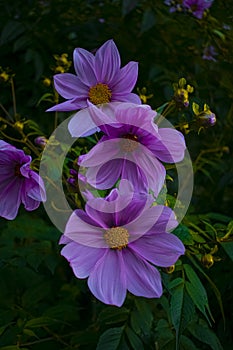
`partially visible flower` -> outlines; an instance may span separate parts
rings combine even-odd
[[[187,107],[189,106],[189,94],[193,92],[194,90],[194,88],[187,84],[186,86],[186,80],[185,78],[181,78],[178,83],[173,84],[174,93],[173,100],[175,101],[178,108]]]
[[[142,102],[142,103],[146,104],[147,102],[147,100],[151,99],[153,96],[153,94],[149,94],[148,96],[146,87],[144,87],[141,89],[137,88],[137,91]]]
[[[214,0],[183,0],[183,6],[189,10],[191,12],[193,16],[199,19],[202,19],[204,12],[206,9],[210,8]]]
[[[21,150],[18,149],[2,140],[0,140],[0,216],[12,221],[17,215],[20,204],[23,203],[26,210],[31,211],[37,209],[39,206],[41,201],[46,201],[46,196],[43,181],[39,175],[34,171],[30,169],[31,157],[27,155]]]
[[[42,148],[44,148],[46,145],[48,141],[49,140],[45,138],[47,137],[41,136],[39,136],[34,139],[34,143]]]
[[[174,235],[168,232],[178,225],[174,213],[170,208],[161,205],[150,207],[151,201],[147,201],[145,197],[134,194],[131,201],[126,205],[129,195],[124,185],[123,189],[114,189],[107,198],[97,198],[90,200],[86,203],[85,211],[77,210],[71,215],[67,223],[64,234],[60,240],[60,244],[65,244],[61,253],[69,262],[76,277],[82,279],[88,277],[88,285],[94,296],[104,303],[118,306],[122,305],[125,299],[127,290],[137,296],[142,296],[148,298],[159,298],[162,293],[162,286],[160,273],[154,265],[161,267],[168,267],[174,264],[185,251],[183,243]]]
[[[94,106],[89,109],[92,118],[101,131],[105,134],[101,139],[87,154],[79,156],[78,163],[79,165],[87,168],[86,176],[88,183],[95,187],[102,189],[111,188],[120,177],[129,180],[139,191],[143,191],[143,187],[152,189],[156,197],[164,184],[165,176],[165,169],[160,161],[171,163],[179,162],[183,159],[186,146],[183,135],[175,129],[167,128],[159,128],[154,122],[157,113],[147,105],[139,105],[127,103],[119,103],[115,104],[111,104],[105,112]],[[70,131],[73,137],[72,127]]]
[[[193,102],[192,108],[196,118],[199,126],[204,127],[209,127],[215,125],[216,121],[216,115],[212,112],[207,104],[204,104],[204,108],[203,111],[200,111],[200,108],[198,104],[194,103]]]
[[[164,3],[165,5],[170,6],[170,10],[169,11],[170,13],[177,12],[182,12],[183,10],[183,5],[182,7],[183,0],[165,0]]]
[[[113,40],[107,40],[97,51],[95,55],[84,49],[80,48],[74,49],[74,67],[77,75],[67,73],[59,74],[54,76],[54,84],[58,93],[67,100],[67,101],[54,106],[46,111],[71,111],[81,109],[88,107],[88,101],[96,105],[103,104],[114,101],[118,101],[122,102],[127,101],[140,104],[140,97],[131,92],[135,85],[138,74],[138,63],[132,61],[122,68],[120,68],[121,62],[118,50]]]
[[[213,57],[215,56],[219,55],[218,54],[215,49],[214,46],[210,45],[211,46],[207,46],[204,48],[202,58],[205,60],[214,61],[214,62],[218,61]]]

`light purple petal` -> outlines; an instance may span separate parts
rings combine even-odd
[[[17,177],[13,177],[10,179],[6,179],[6,181],[5,182],[1,182],[0,191],[0,216],[4,217],[5,219],[12,220],[17,216],[18,210],[21,203],[21,196],[22,188],[24,180],[22,179],[18,179]]]
[[[110,140],[103,142],[97,143],[87,154],[80,156],[79,155],[78,163],[80,166],[87,167],[92,167],[103,164],[112,159],[118,158],[117,155],[119,152],[119,139],[112,139],[114,140]]]
[[[167,267],[171,266],[171,265],[175,264],[179,257],[184,254],[185,248],[182,242],[174,235],[169,233],[165,233],[161,234],[156,232],[156,225],[155,230],[153,235],[145,235],[136,241],[130,243],[129,247],[135,252],[140,255],[145,259],[154,264],[158,266]]]
[[[149,231],[155,224],[158,221],[162,214],[164,206],[155,206],[143,211],[142,212],[134,221],[133,221],[124,226],[128,231],[130,235],[129,239],[130,243],[138,239]]]
[[[93,121],[89,111],[89,108],[85,108],[73,115],[72,119],[69,121],[68,125],[68,129],[72,137],[82,137],[91,135],[97,131],[99,130],[95,123]]]
[[[97,78],[99,82],[104,83],[108,85],[110,84],[118,73],[120,69],[120,66],[121,62],[119,53],[117,48],[113,40],[109,40],[103,44],[97,51],[95,57],[95,69]]]
[[[28,181],[26,178],[25,182],[25,186],[28,186],[28,188],[26,188],[26,193],[27,191],[28,196],[37,201],[40,201],[45,202],[46,200],[46,193],[44,183],[42,178],[35,172],[31,170],[30,171],[30,178]]]
[[[162,188],[163,185],[165,180],[166,172],[164,167],[151,153],[146,147],[139,147],[135,152],[134,156],[135,160],[135,162],[143,171],[145,175],[150,188],[152,189],[155,195],[156,196],[157,196]]]
[[[135,192],[140,193],[147,193],[149,188],[149,183],[145,174],[141,168],[137,166],[137,164],[133,162],[128,160],[124,160],[124,162],[122,166],[122,172],[121,177],[122,179],[126,179],[130,182],[133,187]]]
[[[87,107],[87,103],[86,99],[84,100],[72,99],[58,104],[46,110],[46,112],[59,111],[72,111]]]
[[[125,248],[123,252],[123,256],[126,273],[127,289],[133,294],[137,296],[142,296],[148,298],[159,298],[162,294],[162,288],[161,277],[157,269],[151,265],[142,258],[135,253],[133,253],[129,248]]]
[[[126,286],[125,269],[122,257],[122,251],[112,250],[108,249],[110,250],[106,250],[105,255],[97,262],[88,279],[88,285],[91,291],[95,296],[99,300],[107,304],[119,306],[122,306],[126,296]]]
[[[110,160],[104,164],[93,167],[88,168],[86,175],[88,183],[92,186],[96,188],[105,190],[106,189],[113,187],[116,182],[119,178],[121,173],[122,173],[122,165],[123,163],[122,159],[112,159],[114,160]]]
[[[137,80],[138,74],[138,63],[132,61],[127,64],[127,65],[120,69],[119,73],[117,75],[114,80],[114,81],[110,87],[113,91],[114,89],[114,94],[117,93],[124,93],[131,92],[135,85]]]
[[[58,74],[54,76],[54,84],[57,91],[61,96],[67,99],[72,99],[78,97],[82,99],[88,98],[88,88],[73,74],[68,73],[64,73],[62,74]]]
[[[116,93],[113,91],[111,99],[112,102],[119,102],[117,101],[124,102],[130,102],[136,104],[141,104],[141,100],[139,96],[137,94],[131,93]]]
[[[96,222],[96,226],[89,224],[81,219],[78,215],[77,211],[73,213],[72,213],[66,225],[64,235],[73,241],[80,244],[91,247],[98,248],[108,248],[108,246],[104,239],[103,234],[104,236],[104,231]]]
[[[159,128],[158,131],[159,136],[161,137],[161,141],[159,143],[158,141],[154,144],[152,144],[148,146],[155,156],[159,158],[161,160],[165,162],[171,163],[175,163],[180,161],[184,158],[184,154],[186,147],[184,138],[182,134],[178,131],[174,129],[168,128]]]
[[[74,49],[73,58],[75,70],[79,79],[89,88],[92,86],[96,85],[98,81],[97,82],[95,71],[95,59],[93,54],[86,50],[81,48]]]
[[[90,273],[93,269],[98,260],[102,257],[105,252],[105,249],[94,248],[81,245],[74,242],[69,242],[61,251],[61,255],[65,257],[69,262],[72,268],[74,273],[77,278],[84,278],[88,277]]]

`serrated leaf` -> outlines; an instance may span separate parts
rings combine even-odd
[[[204,287],[199,278],[193,269],[188,264],[184,264],[183,266],[186,274],[190,282],[185,282],[185,286],[189,295],[196,306],[203,314],[206,318],[209,323],[211,324],[210,320],[206,311],[207,310],[212,320],[213,320],[213,317],[209,308],[208,299],[206,291]]]
[[[132,312],[131,313],[131,321],[132,329],[139,335],[149,335],[151,328],[153,320],[153,316],[152,311],[150,307],[147,302],[139,298],[135,300],[135,306],[138,308]]]
[[[124,327],[114,327],[116,328],[111,328],[104,332],[100,337],[97,345],[96,350],[109,350],[109,349],[113,350],[117,350],[119,345],[121,341],[122,336],[124,331]]]
[[[131,344],[132,348],[132,349],[137,350],[144,350],[144,348],[143,344],[141,340],[138,336],[130,327],[126,327],[126,334],[130,344]]]
[[[147,9],[143,14],[143,16],[141,26],[141,34],[142,34],[152,28],[155,24],[155,16],[154,12],[150,9]]]
[[[213,350],[223,350],[222,346],[218,338],[212,330],[208,327],[204,321],[201,321],[201,324],[194,323],[188,328],[191,334],[196,338],[203,343],[208,344],[211,348]]]

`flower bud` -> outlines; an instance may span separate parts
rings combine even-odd
[[[175,270],[175,265],[171,265],[171,266],[164,268],[164,272],[166,272],[168,274],[172,274]]]
[[[214,259],[212,254],[206,254],[201,257],[201,262],[203,265],[204,266],[209,269],[214,263]]]
[[[48,141],[44,136],[40,136],[34,139],[34,143],[42,148],[44,148],[46,144]]]
[[[23,131],[24,125],[22,122],[18,121],[16,123],[15,121],[14,128],[20,132]]]

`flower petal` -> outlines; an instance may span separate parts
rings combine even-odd
[[[136,104],[141,104],[141,100],[139,96],[137,94],[133,93],[115,93],[113,90],[111,100],[113,102],[119,102],[117,101],[124,102],[130,102]]]
[[[138,63],[136,62],[131,61],[126,65],[122,68],[120,70],[117,75],[117,76],[114,80],[113,84],[109,87],[114,91],[114,95],[116,93],[124,93],[131,92],[135,85],[137,80],[138,74]]]
[[[76,97],[76,99],[72,99],[58,104],[46,110],[46,112],[59,111],[70,111],[77,110],[82,108],[86,108],[87,106],[87,104],[86,99],[80,100],[82,99],[78,100]]]
[[[112,159],[105,163],[106,164],[95,166],[97,167],[92,167],[88,168],[86,175],[87,180],[90,185],[96,188],[105,190],[106,189],[113,187],[116,182],[119,178],[122,171],[122,159]]]
[[[137,296],[142,296],[148,298],[159,298],[162,294],[162,288],[161,277],[157,269],[151,265],[142,258],[135,253],[134,253],[127,247],[123,252],[123,258],[126,271],[127,289],[133,294]]]
[[[80,166],[89,167],[93,167],[99,165],[101,165],[112,159],[116,159],[119,152],[118,150],[119,148],[119,139],[111,139],[113,140],[109,140],[102,142],[97,143],[87,154],[80,156],[79,155],[78,163]]]
[[[95,226],[84,221],[82,215],[80,215],[82,211],[76,210],[76,211],[72,213],[66,225],[64,235],[69,238],[73,241],[80,244],[90,247],[99,248],[107,248],[108,246],[104,239],[103,234],[104,236],[104,230],[100,227],[99,227],[97,222]]]
[[[155,230],[153,236],[152,234],[143,236],[138,240],[133,242],[129,245],[131,249],[135,252],[140,255],[145,259],[154,264],[158,266],[167,267],[171,266],[171,265],[175,264],[179,257],[184,254],[185,248],[183,244],[175,235],[168,233],[163,233],[161,234],[156,232],[156,225]]]
[[[99,130],[95,123],[93,121],[89,112],[89,108],[85,108],[74,114],[68,124],[68,129],[72,137],[82,137],[91,135],[97,131]]]
[[[94,55],[90,52],[84,49],[80,48],[76,48],[73,54],[73,58],[75,70],[79,79],[88,87],[90,88],[91,86],[96,85],[97,81],[95,71],[95,65],[94,61],[95,61]]]
[[[21,198],[22,188],[24,180],[16,177],[11,177],[13,178],[8,179],[7,178],[5,182],[1,182],[0,187],[0,216],[4,217],[5,219],[12,220],[17,216],[18,210],[21,203]]]
[[[175,163],[180,161],[184,158],[184,154],[186,147],[184,138],[181,132],[178,131],[174,129],[168,128],[159,128],[158,133],[161,138],[160,142],[157,140],[155,144],[151,143],[152,144],[147,147],[153,152],[153,154],[161,160],[165,162],[171,163]]]
[[[66,73],[61,73],[63,74],[58,74],[54,76],[54,82],[55,88],[60,95],[65,98],[68,99],[79,97],[82,99],[88,98],[88,89],[74,74]]]
[[[121,62],[119,53],[117,48],[113,40],[109,40],[103,44],[97,51],[95,57],[95,69],[97,78],[99,82],[104,83],[108,85],[110,84],[119,72]]]
[[[97,262],[88,279],[88,285],[92,293],[101,301],[107,304],[119,306],[122,306],[126,296],[126,288],[125,269],[122,257],[122,251],[112,250],[108,249],[105,253],[103,257]]]
[[[105,249],[93,248],[78,244],[74,242],[69,242],[61,251],[61,255],[65,257],[69,262],[71,267],[72,267],[74,273],[77,278],[84,278],[88,277],[90,273],[93,269],[98,260],[102,257],[105,252]]]

